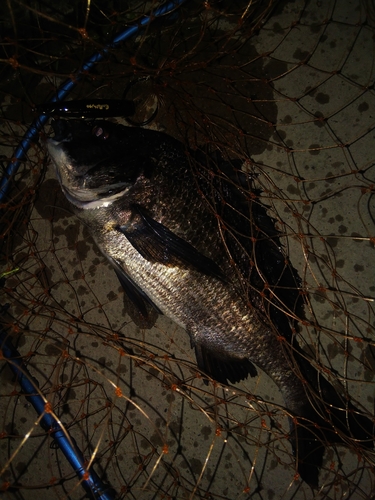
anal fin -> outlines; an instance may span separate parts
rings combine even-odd
[[[221,356],[204,346],[196,344],[194,347],[198,366],[202,371],[220,383],[227,384],[228,382],[235,383],[245,379],[249,375],[254,378],[257,374],[257,370],[253,363],[245,358],[241,359],[228,356]]]

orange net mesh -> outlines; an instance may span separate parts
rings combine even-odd
[[[375,141],[374,42],[375,12],[371,1],[319,2],[225,1],[187,1],[169,16],[161,16],[114,49],[91,70],[84,73],[68,98],[136,98],[140,104],[136,119],[143,121],[158,106],[157,116],[148,126],[173,135],[192,148],[220,152],[224,158],[244,161],[279,232],[288,265],[293,265],[301,276],[305,318],[301,319],[289,308],[285,313],[298,321],[296,336],[309,361],[336,387],[351,397],[362,414],[374,417],[374,345]],[[320,492],[314,492],[295,475],[295,462],[288,439],[289,425],[281,394],[265,374],[230,387],[202,381],[187,334],[165,317],[153,317],[149,324],[142,324],[111,269],[65,200],[41,142],[32,144],[11,182],[9,193],[1,202],[1,295],[2,331],[11,339],[32,379],[33,389],[45,399],[45,412],[53,414],[82,453],[88,470],[92,467],[120,498],[144,499],[323,498],[369,499],[374,495],[374,454],[348,438],[346,446],[327,447],[320,476]],[[1,102],[0,147],[3,172],[35,115],[34,106],[47,101],[67,78],[73,78],[93,52],[100,52],[114,36],[160,5],[156,2],[61,2],[57,5],[9,0],[0,16],[2,25],[0,98]],[[45,430],[5,358],[1,356],[0,418],[1,488],[5,498],[85,498],[84,490],[51,433]]]

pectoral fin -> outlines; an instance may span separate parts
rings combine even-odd
[[[124,291],[128,297],[144,318],[148,317],[147,305],[152,306],[158,313],[163,314],[160,310],[152,301],[134,282],[126,273],[118,262],[114,258],[109,258],[109,260],[114,269],[122,287]]]
[[[139,216],[136,222],[130,225],[120,225],[115,228],[127,237],[128,240],[139,253],[148,261],[161,263],[167,266],[192,267],[204,274],[215,277],[226,282],[226,277],[217,264],[209,258],[203,255],[189,243],[175,234],[162,224],[149,217],[141,207],[137,206],[133,208]]]

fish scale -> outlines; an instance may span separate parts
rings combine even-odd
[[[54,123],[55,137],[48,140],[47,146],[63,190],[78,216],[89,230],[100,249],[113,266],[126,292],[143,314],[147,314],[145,304],[150,304],[184,328],[190,336],[200,369],[223,383],[238,381],[257,372],[254,364],[272,378],[282,393],[287,409],[293,417],[290,421],[290,438],[300,476],[313,487],[318,487],[318,476],[324,453],[324,443],[345,442],[345,436],[351,436],[368,448],[373,448],[373,424],[331,386],[314,368],[293,339],[289,315],[281,311],[282,307],[298,316],[301,312],[300,279],[291,266],[287,265],[273,221],[259,202],[256,190],[249,191],[252,179],[238,171],[240,166],[236,160],[228,163],[216,153],[211,158],[199,152],[187,151],[181,143],[163,133],[137,128],[126,127],[109,122],[58,121]],[[265,284],[271,292],[272,301],[263,298]]]
[[[291,370],[291,362],[285,357],[280,359],[280,342],[274,329],[258,318],[255,310],[251,310],[238,295],[231,284],[221,284],[216,278],[203,276],[193,270],[182,270],[177,267],[170,268],[160,264],[152,264],[138,254],[125,238],[121,237],[112,230],[101,235],[96,242],[104,252],[123,264],[131,277],[147,294],[163,313],[189,332],[194,344],[202,344],[209,349],[213,349],[224,358],[229,352],[232,357],[249,358],[275,381],[281,390],[290,410],[303,416],[305,391],[302,384]],[[106,219],[112,216],[114,210],[109,209],[110,214],[103,217]],[[95,234],[100,228],[92,227]],[[126,261],[121,261],[124,255],[128,256]],[[172,298],[176,296],[181,298],[177,301]],[[199,280],[199,288],[195,285]],[[290,385],[290,377],[294,379]],[[121,204],[121,200],[114,203]],[[121,218],[117,223],[122,223]]]

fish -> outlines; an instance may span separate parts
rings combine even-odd
[[[170,135],[151,129],[124,126],[108,120],[93,121],[57,119],[52,124],[55,135],[47,140],[47,148],[63,192],[76,214],[92,235],[98,247],[112,265],[125,291],[142,314],[147,314],[147,307],[151,307],[170,318],[188,332],[200,370],[220,383],[234,383],[263,371],[275,382],[283,397],[290,420],[290,439],[299,476],[313,488],[319,486],[319,474],[326,446],[335,443],[346,443],[351,437],[363,448],[373,448],[373,420],[364,415],[314,368],[309,356],[299,345],[294,336],[295,323],[303,314],[303,297],[300,278],[285,254],[274,221],[268,214],[253,176],[243,172],[241,159],[227,159],[223,153],[205,148],[190,149]]]

